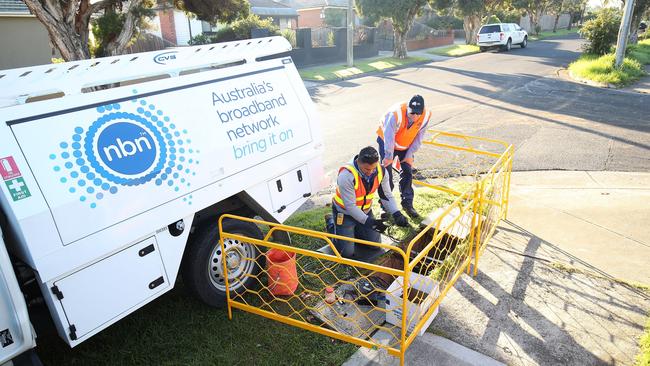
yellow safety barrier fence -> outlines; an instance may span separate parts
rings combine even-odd
[[[401,230],[405,240],[393,243],[375,243],[312,230],[227,214],[220,217],[219,224],[223,270],[228,297],[228,314],[231,319],[233,307],[364,347],[385,349],[389,354],[399,357],[403,366],[406,351],[417,336],[426,330],[438,311],[440,303],[464,271],[469,273],[472,262],[476,276],[480,257],[501,219],[506,218],[510,180],[514,150],[513,146],[498,140],[430,130],[417,155],[414,184],[421,187],[415,191],[420,207],[415,206],[425,217],[416,230]],[[341,256],[334,244],[338,238],[355,243],[355,251],[381,252],[371,263]],[[236,220],[257,225],[264,233],[258,237],[223,230],[223,220]],[[240,261],[245,261],[254,269],[248,273],[231,273],[236,268],[241,268]],[[292,243],[281,241],[276,233],[289,233]],[[376,331],[383,331],[384,337],[372,338]],[[280,264],[274,256],[279,252],[283,258]]]

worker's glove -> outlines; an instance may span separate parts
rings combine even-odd
[[[375,220],[375,221],[372,228],[373,230],[383,234],[386,230],[387,229],[387,225],[382,221],[379,221]]]
[[[375,220],[374,217],[373,217],[369,215],[366,220],[363,226],[372,230],[382,233],[386,230],[387,226],[381,221],[379,220]]]
[[[392,215],[395,223],[397,225],[401,227],[405,227],[409,226],[408,219],[400,212],[402,211],[397,211]]]

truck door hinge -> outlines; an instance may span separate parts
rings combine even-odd
[[[74,325],[70,325],[69,330],[69,336],[71,340],[77,340],[76,330],[76,326],[73,324]]]
[[[58,300],[62,300],[64,297],[63,293],[59,290],[58,286],[55,285],[51,287],[51,289],[52,293],[56,296]]]

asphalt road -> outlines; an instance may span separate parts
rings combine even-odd
[[[514,144],[516,148],[514,170],[535,170],[650,171],[650,95],[598,88],[572,82],[558,76],[558,71],[579,56],[582,42],[577,36],[529,43],[525,50],[515,46],[511,52],[491,52],[438,62],[311,88],[310,92],[319,112],[326,146],[325,169],[331,175],[342,163],[348,161],[361,147],[375,143],[378,119],[392,103],[408,100],[415,92],[424,95],[426,105],[433,110],[432,127],[441,130],[501,139]]]

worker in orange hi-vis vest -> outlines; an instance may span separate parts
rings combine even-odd
[[[413,206],[414,192],[412,185],[412,170],[415,152],[420,148],[431,114],[425,107],[423,97],[415,94],[408,103],[394,105],[383,117],[377,130],[380,158],[388,173],[391,191],[394,186],[391,166],[396,158],[399,162],[401,167],[399,186],[402,208],[409,216],[416,218],[420,216]],[[385,196],[383,189],[380,186],[379,191],[380,199]]]

